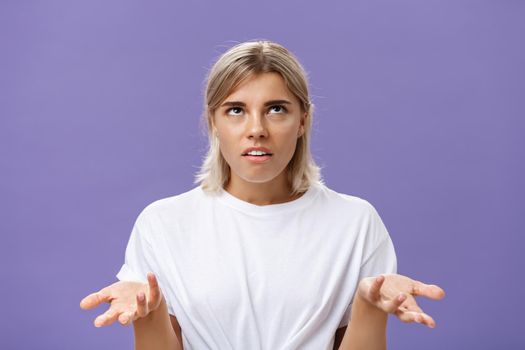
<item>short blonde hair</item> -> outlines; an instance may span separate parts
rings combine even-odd
[[[304,69],[292,53],[282,46],[274,42],[263,40],[265,41],[250,41],[242,43],[236,45],[220,56],[208,74],[204,99],[204,111],[203,115],[207,130],[209,147],[200,170],[196,175],[195,182],[201,185],[206,192],[213,193],[219,193],[226,184],[230,176],[230,168],[220,151],[218,140],[214,134],[212,120],[214,112],[233,90],[249,77],[257,74],[275,72],[281,75],[290,91],[297,97],[300,102],[302,112],[306,112],[306,116],[303,135],[298,139],[296,149],[293,156],[288,165],[288,180],[291,185],[293,194],[304,193],[313,182],[322,182],[319,169],[310,153],[310,133],[312,125],[313,105],[309,97],[307,77]]]

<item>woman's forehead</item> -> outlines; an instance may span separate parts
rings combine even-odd
[[[296,97],[289,89],[283,77],[278,73],[270,72],[272,73],[262,73],[250,75],[245,79],[225,98],[223,102],[232,101],[237,101],[247,103],[265,102],[269,100],[288,100],[291,102],[300,103]]]

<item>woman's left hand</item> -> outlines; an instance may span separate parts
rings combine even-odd
[[[387,274],[374,277],[369,277],[361,280],[358,287],[358,296],[370,304],[387,313],[391,313],[397,316],[401,321],[409,323],[414,322],[423,324],[431,328],[435,328],[435,322],[431,316],[425,313],[418,305],[415,299],[416,296],[423,296],[435,300],[441,300],[445,295],[444,290],[436,285],[430,285],[417,281],[405,276],[396,274]]]

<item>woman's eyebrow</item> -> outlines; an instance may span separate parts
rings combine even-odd
[[[268,106],[280,104],[292,104],[292,102],[287,100],[271,100],[264,103],[264,106]],[[220,107],[229,106],[239,106],[244,107],[247,105],[243,102],[239,101],[226,101],[220,105],[222,106]]]
[[[292,102],[287,100],[270,100],[272,101],[267,101],[264,105],[266,106],[282,104],[292,104]]]

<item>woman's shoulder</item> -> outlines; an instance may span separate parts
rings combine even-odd
[[[330,188],[324,184],[321,184],[319,187],[321,191],[323,200],[329,205],[346,211],[347,210],[358,211],[364,213],[376,212],[374,206],[367,200],[359,196],[340,192]]]
[[[147,216],[168,213],[172,214],[175,213],[185,212],[192,209],[196,204],[201,202],[204,198],[203,192],[200,186],[198,186],[179,194],[158,199],[150,203],[142,210],[141,215],[145,215]]]

